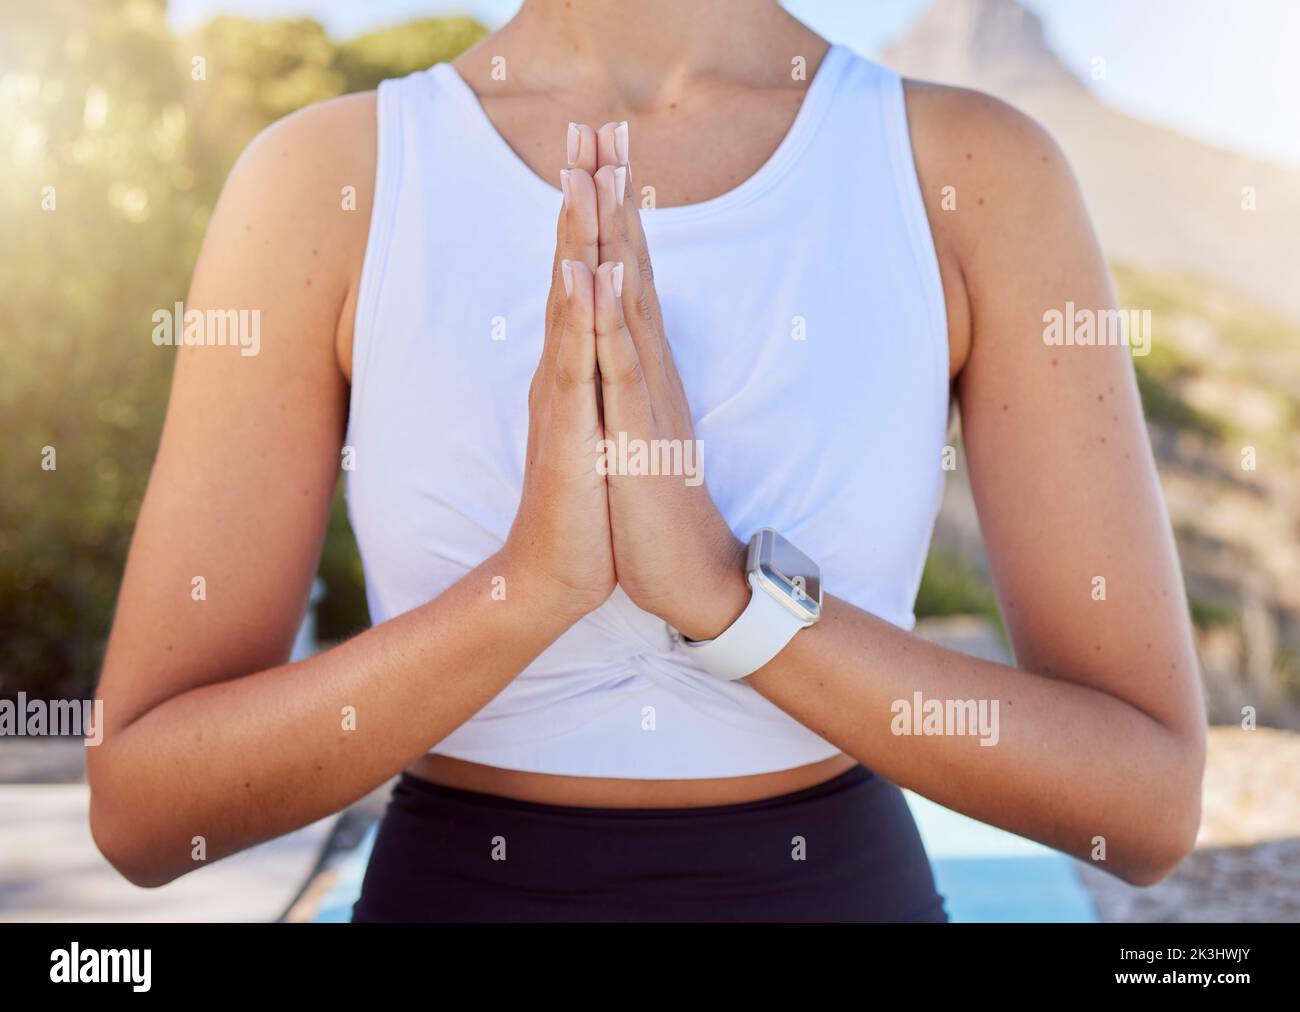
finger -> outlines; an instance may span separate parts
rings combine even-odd
[[[595,279],[595,341],[602,398],[606,439],[617,439],[617,433],[627,433],[628,438],[652,439],[655,431],[655,418],[640,358],[623,314],[622,289],[627,272],[622,262],[608,262],[598,268]]]
[[[661,344],[654,357],[662,363],[662,372],[680,400],[685,398],[684,388],[666,340],[662,314],[654,281],[653,267],[635,195],[637,191],[633,181],[629,155],[630,135],[627,121],[603,125],[597,135],[600,166],[596,173],[601,242],[599,254],[600,262],[619,259],[635,267],[640,287],[628,284],[624,304],[630,319],[645,318],[653,323],[655,336]],[[610,186],[601,187],[601,172],[616,171],[619,166],[626,166],[626,173],[617,175]],[[615,217],[615,209],[622,211],[620,219]],[[632,329],[635,336],[638,330],[634,323]]]
[[[599,254],[601,262],[622,262],[625,266],[621,307],[652,388],[662,378],[664,353],[657,303],[653,297],[652,281],[648,281],[640,266],[642,259],[648,260],[648,250],[636,249],[629,240],[628,217],[618,199],[628,172],[628,167],[607,165],[598,170],[594,181],[597,192],[599,223]]]
[[[606,123],[600,129],[597,135],[598,155],[596,169],[608,165],[629,165],[630,128],[626,120],[616,123]]]
[[[649,298],[656,322],[662,323],[653,282],[653,270],[635,196],[630,163],[630,128],[626,120],[616,123],[606,123],[600,128],[597,137],[599,163],[596,174],[607,165],[627,168],[626,172],[618,176],[614,192],[619,206],[623,209],[622,239],[635,253],[635,262]],[[607,251],[601,250],[601,262],[612,258]]]
[[[625,204],[629,170],[627,166],[608,164],[599,168],[593,179],[597,202],[599,257],[601,263],[616,260],[631,259],[634,253],[630,246],[628,226]],[[635,267],[635,259],[628,266]]]
[[[594,311],[593,274],[586,264],[577,260],[564,260],[561,265],[561,272],[566,294],[566,311],[557,348],[556,365],[556,382],[563,387],[594,383],[597,357],[594,335]]]
[[[568,168],[579,168],[593,175],[599,166],[598,155],[598,139],[596,131],[589,125],[577,123],[569,123],[566,135],[566,163]]]
[[[623,304],[646,371],[649,388],[655,399],[657,416],[663,404],[675,405],[674,411],[664,410],[659,422],[688,433],[693,429],[686,403],[685,390],[668,345],[654,279],[652,263],[636,200],[630,160],[630,132],[628,122],[603,124],[597,135],[600,166],[596,173],[598,212],[600,219],[600,262],[620,260],[630,267],[635,264],[636,283],[626,283]]]
[[[598,263],[598,215],[595,185],[591,175],[583,168],[566,169],[561,172],[561,185],[563,200],[557,238],[556,267],[562,259],[581,260],[593,273]]]
[[[641,286],[638,291],[646,293],[654,322],[661,323],[657,298],[654,287],[653,269],[645,236],[633,195],[635,188],[631,178],[631,167],[622,165],[607,165],[600,168],[593,179],[597,194],[600,247],[600,263],[612,259],[623,259],[636,271]]]
[[[567,301],[561,271],[562,260],[574,260],[584,263],[591,271],[598,262],[598,231],[594,183],[584,169],[566,169],[561,174],[562,204],[557,223],[557,236],[546,313],[547,323],[542,355],[542,370],[548,370],[555,357],[557,337],[562,330]]]
[[[636,264],[638,272],[643,273],[647,282],[653,281],[649,258],[634,201],[631,197],[631,175],[629,154],[630,132],[627,121],[603,124],[597,134],[599,166],[596,173],[601,233],[600,262],[617,259]],[[634,258],[628,258],[627,252],[634,234],[631,227],[632,218],[636,224],[636,235],[640,237],[641,245]],[[602,173],[612,173],[607,184]]]
[[[590,270],[582,261],[566,260],[560,265],[565,290],[566,311],[557,346],[557,352],[552,374],[549,410],[553,425],[577,438],[595,438],[599,430],[599,417],[597,409],[596,367],[597,357],[594,332],[594,280]]]

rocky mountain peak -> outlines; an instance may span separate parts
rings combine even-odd
[[[907,76],[978,88],[998,94],[1042,90],[1084,90],[1082,82],[1064,65],[1048,43],[1040,17],[1017,0],[937,0],[920,15],[904,36],[882,54],[882,61]]]

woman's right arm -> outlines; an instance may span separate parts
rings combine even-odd
[[[585,446],[599,437],[593,377],[583,377],[590,342],[590,278],[566,297],[557,264],[561,256],[585,260],[585,203],[561,215],[545,348],[530,400],[529,454],[519,514],[504,548],[435,599],[310,659],[286,664],[317,564],[339,466],[349,396],[337,349],[347,347],[374,181],[375,103],[371,94],[318,105],[269,129],[251,145],[232,174],[209,227],[186,309],[261,311],[261,349],[248,357],[231,347],[180,347],[162,440],[133,538],[99,690],[104,706],[104,741],[87,752],[92,831],[99,848],[121,873],[138,885],[160,885],[208,862],[334,813],[385,782],[479,710],[580,616],[600,604],[613,588],[613,570],[595,537],[606,511],[603,484]],[[355,187],[358,210],[345,210],[344,188]],[[593,190],[589,231],[596,231]]]

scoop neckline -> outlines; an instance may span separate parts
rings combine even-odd
[[[841,69],[849,53],[841,44],[831,43],[805,91],[803,99],[793,121],[776,148],[754,173],[724,193],[702,201],[664,208],[642,208],[640,214],[645,223],[674,223],[696,219],[748,203],[773,186],[804,151],[830,104],[830,100],[842,75]],[[432,65],[430,72],[447,84],[467,111],[468,118],[486,139],[495,156],[511,165],[511,171],[523,176],[527,185],[550,201],[560,200],[562,193],[558,186],[547,181],[529,166],[504,137],[487,114],[475,92],[449,61]]]

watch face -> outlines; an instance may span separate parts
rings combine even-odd
[[[751,542],[747,568],[765,590],[802,620],[811,623],[819,617],[822,599],[822,592],[819,567],[791,543],[771,528],[762,528]]]

